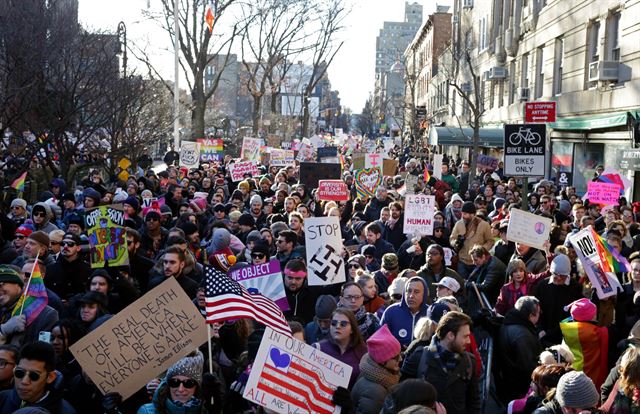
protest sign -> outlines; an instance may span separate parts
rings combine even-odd
[[[359,198],[366,197],[371,197],[375,196],[375,192],[377,188],[382,182],[382,174],[380,168],[376,167],[376,168],[365,169],[357,170],[354,175],[355,186]]]
[[[260,148],[263,144],[263,140],[259,138],[244,137],[243,140],[241,152],[241,158],[244,160],[253,160],[258,161],[260,158]]]
[[[499,161],[497,158],[489,156],[489,155],[482,154],[478,154],[476,159],[478,168],[485,169],[490,169],[494,171],[498,169],[498,165]]]
[[[388,139],[390,140],[387,140],[383,141],[384,149],[384,153],[386,156],[387,157],[391,157],[391,152],[393,149],[395,145],[393,141],[393,140]]]
[[[433,235],[433,219],[436,207],[435,200],[435,196],[430,196],[422,194],[408,194],[406,197],[403,231],[404,234],[412,234],[422,236],[429,235]]]
[[[331,164],[323,163],[312,163],[304,162],[300,164],[300,183],[304,184],[308,191],[314,188],[318,188],[319,181],[325,179],[341,179],[341,165],[338,163]]]
[[[79,340],[69,349],[84,371],[103,394],[110,392],[119,392],[125,400],[143,387],[153,377],[163,372],[180,359],[207,341],[207,332],[204,318],[174,278],[169,276],[166,281],[150,291],[113,317]]]
[[[271,150],[270,163],[271,166],[280,166],[278,167],[293,166],[295,163],[295,158],[293,150],[289,150],[279,149],[274,148]]]
[[[599,299],[604,299],[608,297],[616,295],[618,290],[621,286],[614,272],[605,272],[602,267],[602,261],[596,245],[591,226],[582,230],[569,236],[569,240],[582,264],[585,271],[591,283],[592,287],[596,288],[596,292]]]
[[[320,180],[318,190],[318,196],[320,200],[343,201],[349,200],[349,190],[345,182],[341,180]]]
[[[281,147],[281,143],[282,139],[279,135],[269,134],[268,136],[267,134],[266,142],[269,147]]]
[[[312,160],[313,156],[313,150],[314,152],[313,146],[309,145],[311,144],[302,143],[300,146],[298,150],[298,154],[296,160],[297,160],[301,162],[308,161]]]
[[[92,268],[102,268],[108,263],[109,268],[129,264],[128,251],[126,241],[126,231],[124,225],[125,220],[123,206],[119,204],[115,205],[101,206],[85,211],[85,225],[90,246],[89,257]]]
[[[354,154],[352,158],[352,170],[357,170],[366,168],[365,167],[365,155],[355,154]]]
[[[319,162],[323,162],[323,159],[328,158],[337,158],[338,156],[338,151],[337,147],[332,146],[330,147],[319,147],[317,150],[317,161]]]
[[[223,156],[223,139],[198,139],[197,141],[200,145],[200,161],[204,163],[212,161],[218,161],[222,160]]]
[[[346,364],[310,345],[288,336],[282,335],[267,326],[243,393],[244,398],[280,414],[299,413],[316,413],[321,414],[340,413],[340,409],[331,402],[333,394],[338,386],[347,388],[353,368]]]
[[[200,143],[194,142],[182,141],[180,148],[180,166],[190,168],[194,168],[198,167],[200,160]]]
[[[151,197],[147,198],[142,198],[141,207],[142,208],[147,208],[151,207],[154,203],[154,202],[158,204],[158,207],[164,205],[164,197],[160,198],[154,197]]]
[[[417,185],[418,181],[418,176],[411,174],[407,174],[405,178],[406,194],[414,194],[415,192],[415,186]]]
[[[376,153],[369,153],[365,155],[365,165],[364,167],[365,169],[378,167],[382,167],[383,163],[383,158],[382,154]]]
[[[590,181],[588,184],[588,189],[586,198],[592,203],[606,205],[618,205],[618,201],[620,196],[620,188],[618,184]]]
[[[340,223],[338,217],[332,216],[328,217],[313,217],[305,219],[304,224],[307,263],[308,271],[308,282],[309,286],[327,285],[344,282],[345,280],[345,270],[343,265],[342,252],[343,245],[342,243]]]
[[[383,175],[386,176],[394,176],[396,172],[399,165],[399,161],[398,160],[390,159],[384,159],[383,162]]]
[[[286,311],[289,307],[284,288],[283,280],[279,261],[274,259],[264,264],[258,265],[254,265],[238,269],[229,273],[229,276],[247,289],[251,294],[260,294],[267,297],[275,302],[281,310]]]
[[[539,249],[544,249],[544,243],[549,240],[549,234],[552,223],[552,219],[531,213],[518,209],[510,209],[510,215],[507,232],[507,240],[517,242]]]
[[[433,176],[441,181],[442,177],[442,170],[443,158],[443,154],[434,154],[433,167]]]
[[[243,181],[245,174],[249,174],[253,176],[259,175],[259,171],[257,165],[255,161],[243,161],[230,164],[230,173],[233,182]]]

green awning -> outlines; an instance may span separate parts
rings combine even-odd
[[[429,145],[441,145],[471,147],[473,144],[473,128],[441,127],[431,127],[429,134]],[[487,148],[502,148],[504,143],[504,130],[501,128],[480,128],[479,135],[479,146]]]
[[[628,116],[638,117],[638,110],[633,111],[628,111],[582,117],[564,118],[558,118],[557,122],[547,124],[550,128],[558,130],[587,130],[604,129],[614,127],[627,125]]]

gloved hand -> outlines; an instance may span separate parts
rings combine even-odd
[[[342,408],[341,412],[347,414],[352,411],[353,407],[353,402],[351,398],[350,392],[345,388],[340,386],[336,388],[332,397],[332,403],[338,405]]]
[[[0,325],[0,329],[3,335],[8,336],[12,335],[16,333],[24,332],[26,325],[26,317],[23,313],[22,315],[15,316],[11,318],[6,322],[4,324]]]
[[[230,389],[232,391],[236,392],[240,394],[243,394],[245,387],[249,377],[250,372],[251,371],[247,369],[239,375],[238,379],[231,384]]]
[[[102,405],[104,412],[108,414],[113,413],[119,413],[118,407],[122,402],[122,397],[119,393],[115,392],[105,394],[103,398]]]
[[[212,398],[217,399],[220,393],[221,382],[217,375],[209,373],[204,373],[202,381],[202,394],[203,400],[207,401]]]

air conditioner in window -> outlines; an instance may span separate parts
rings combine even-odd
[[[460,88],[462,92],[467,93],[471,92],[472,89],[471,84],[470,82],[465,82],[460,85]]]
[[[530,94],[530,89],[528,88],[518,88],[517,95],[519,100],[521,101],[525,101],[529,100]]]
[[[473,8],[473,0],[464,0],[463,4],[463,8]]]
[[[490,71],[484,71],[482,75],[483,81],[487,81],[491,80],[490,75]]]
[[[596,61],[589,64],[589,82],[604,81],[616,81],[620,78],[618,76],[619,68],[619,61]]]
[[[507,74],[507,72],[506,68],[502,67],[493,67],[488,71],[489,73],[489,79],[493,80],[496,79],[505,79]]]

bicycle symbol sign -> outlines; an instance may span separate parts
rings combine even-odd
[[[534,177],[545,176],[544,171],[546,152],[546,126],[543,124],[507,124],[504,128],[504,154],[505,174],[517,177]]]
[[[511,145],[518,146],[522,142],[534,146],[538,145],[541,141],[541,137],[540,134],[531,131],[531,128],[526,128],[520,127],[518,131],[513,133],[509,135],[509,142]]]

